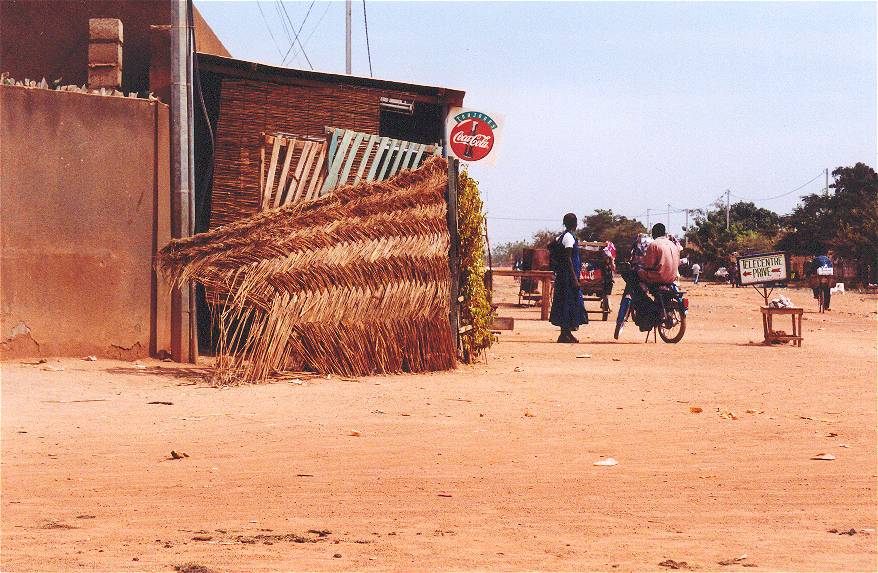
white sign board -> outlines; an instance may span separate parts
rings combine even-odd
[[[774,252],[738,257],[737,262],[741,286],[783,282],[788,281],[788,266],[786,252]]]
[[[498,147],[498,138],[501,137],[504,120],[503,116],[493,113],[489,114],[479,110],[455,107],[450,109],[446,121],[446,132],[448,136],[447,151],[449,156],[456,157],[463,162],[485,164],[494,164],[496,159]]]

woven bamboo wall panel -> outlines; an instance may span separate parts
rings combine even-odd
[[[379,97],[414,98],[413,94],[380,90],[357,86],[333,85],[321,86],[293,86],[253,80],[235,79],[224,79],[222,83],[219,120],[217,125],[210,227],[215,228],[258,213],[261,205],[259,191],[262,133],[293,133],[305,136],[324,137],[327,125],[369,133],[378,133],[380,116]]]
[[[450,240],[446,220],[447,161],[433,157],[417,170],[403,172],[392,179],[341,186],[325,197],[270,210],[190,238],[174,241],[162,250],[160,264],[180,285],[191,279],[203,283],[211,294],[223,341],[219,349],[218,366],[240,381],[261,381],[284,369],[307,367],[317,372],[351,375],[451,369],[456,357],[449,319],[451,289],[448,256]]]

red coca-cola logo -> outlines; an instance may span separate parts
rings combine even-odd
[[[456,123],[449,136],[449,143],[454,154],[463,161],[478,161],[489,155],[493,147],[495,139],[494,130],[497,125],[491,118],[483,114],[475,112],[466,112],[455,117]]]

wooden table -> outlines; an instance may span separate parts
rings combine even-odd
[[[775,341],[782,342],[792,341],[794,346],[801,347],[803,339],[802,334],[802,317],[805,309],[800,308],[782,308],[766,307],[762,306],[761,309],[763,321],[764,335],[764,344],[770,344]],[[792,318],[792,335],[775,335],[773,327],[773,317],[779,315],[790,315]]]
[[[541,284],[541,320],[549,320],[554,274],[552,271],[542,270],[530,270],[492,269],[488,271],[494,276],[509,276],[521,278],[530,278],[540,280]]]

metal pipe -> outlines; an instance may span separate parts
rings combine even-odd
[[[352,75],[352,0],[346,0],[346,75]]]
[[[171,95],[170,99],[171,221],[172,238],[181,238],[191,236],[194,217],[193,172],[192,93],[191,73],[192,69],[192,48],[190,40],[189,0],[171,0]],[[178,361],[195,361],[196,354],[193,350],[195,343],[193,332],[195,326],[193,289],[191,283],[182,288],[175,288],[172,293],[171,328],[173,358]]]

